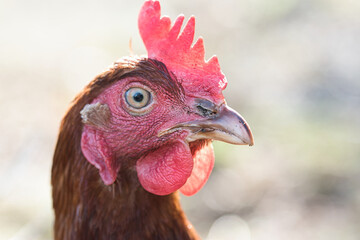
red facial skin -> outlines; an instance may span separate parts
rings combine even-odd
[[[136,169],[141,184],[147,191],[159,195],[167,195],[179,189],[187,182],[182,192],[187,195],[191,195],[195,193],[203,186],[210,174],[214,161],[214,156],[211,143],[203,144],[192,143],[192,150],[189,146],[189,143],[185,140],[189,132],[184,130],[158,137],[160,132],[177,124],[205,118],[196,111],[195,102],[196,96],[187,96],[184,90],[175,95],[170,93],[160,85],[149,80],[138,77],[129,77],[115,83],[94,99],[92,103],[108,104],[111,114],[109,125],[105,127],[97,127],[89,125],[84,126],[81,145],[83,153],[87,160],[99,169],[100,175],[105,184],[110,185],[115,181],[123,159],[133,159],[136,163]],[[151,93],[151,102],[141,114],[134,113],[134,111],[125,100],[125,91],[134,87],[145,89]]]

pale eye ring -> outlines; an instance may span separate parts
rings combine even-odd
[[[151,93],[148,91],[142,88],[136,87],[135,87],[128,89],[125,93],[125,99],[128,105],[133,108],[138,109],[140,109],[146,107],[151,101]]]

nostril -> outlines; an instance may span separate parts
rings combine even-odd
[[[195,100],[196,104],[195,105],[197,109],[198,113],[199,114],[204,117],[214,117],[216,116],[218,112],[218,108],[215,104],[210,101],[205,99],[200,99],[200,98]]]
[[[205,117],[211,117],[216,115],[217,113],[217,111],[215,110],[208,109],[200,105],[198,105],[197,108],[200,114]]]

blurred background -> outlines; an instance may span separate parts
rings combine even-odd
[[[197,16],[197,36],[204,36],[207,58],[216,53],[229,83],[224,93],[229,104],[243,115],[251,126],[255,139],[254,147],[236,146],[215,142],[216,162],[214,170],[206,186],[193,197],[182,196],[182,204],[188,216],[202,237],[207,240],[224,239],[259,240],[278,239],[356,240],[360,238],[360,27],[360,0],[209,0],[185,1],[162,0],[162,12],[174,18],[182,12],[186,17]],[[58,1],[40,0],[0,0],[0,235],[0,239],[52,239],[53,213],[51,203],[50,172],[54,147],[60,121],[71,100],[93,77],[119,58],[130,54],[129,43],[131,38],[133,53],[142,55],[146,53],[138,33],[137,16],[143,1],[117,0]]]

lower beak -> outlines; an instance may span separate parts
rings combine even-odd
[[[195,141],[201,139],[210,139],[217,140],[233,144],[242,145],[247,145],[252,146],[254,143],[252,133],[249,126],[241,115],[226,105],[223,105],[215,117],[209,118],[202,120],[198,120],[179,124],[172,128],[160,133],[160,135],[171,132],[179,130],[189,130],[190,134],[188,135],[187,140],[189,142]]]

